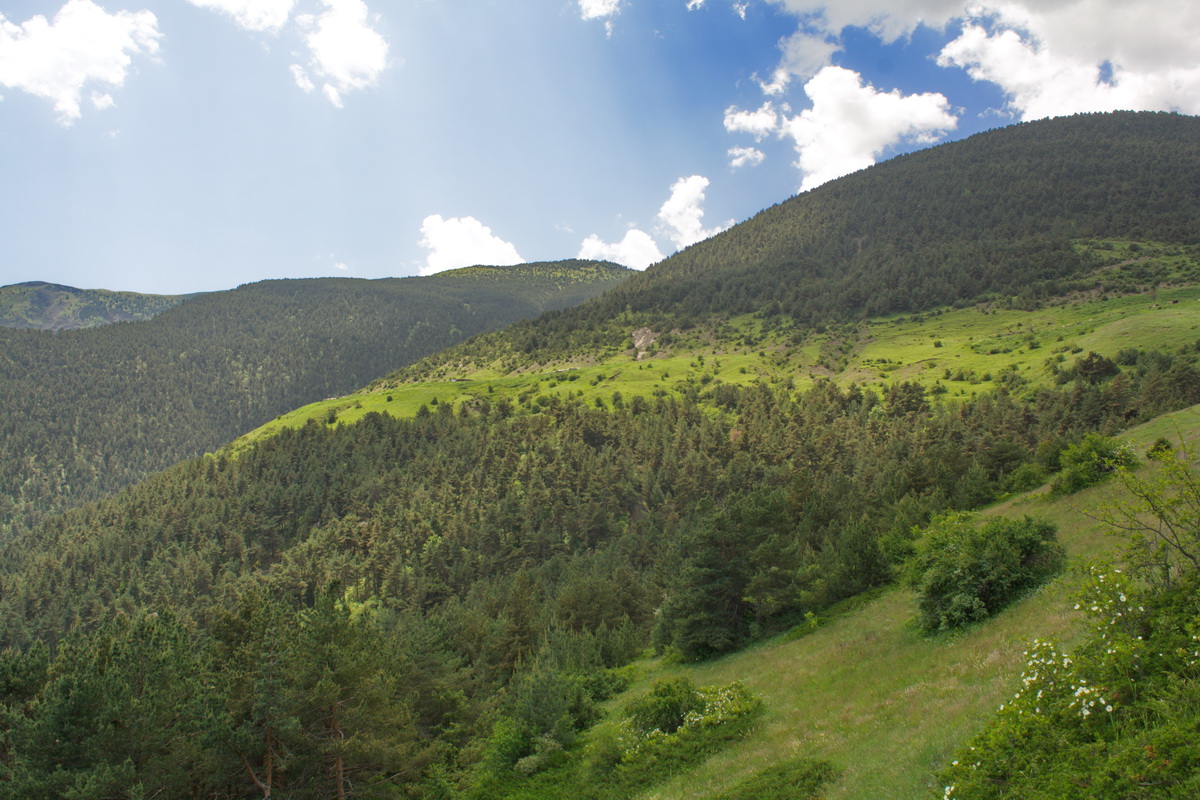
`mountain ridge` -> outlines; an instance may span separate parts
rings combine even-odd
[[[77,330],[47,331],[0,328],[0,430],[5,431],[4,458],[0,464],[0,529],[18,521],[23,526],[45,511],[92,499],[187,457],[198,455],[304,402],[349,392],[388,370],[482,330],[575,302],[624,280],[631,271],[611,263],[568,260],[418,277],[385,279],[323,278],[255,282],[230,291],[196,295],[149,320]]]
[[[84,289],[43,281],[27,281],[0,287],[0,327],[45,330],[70,330],[93,327],[118,322],[147,320],[179,304],[192,295],[160,295],[102,289]]]

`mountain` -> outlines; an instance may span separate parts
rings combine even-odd
[[[180,460],[205,452],[299,404],[352,391],[371,379],[469,336],[579,301],[620,283],[631,271],[605,262],[566,261],[502,267],[476,267],[419,278],[279,280],[250,284],[231,291],[197,295],[148,321],[57,332],[0,328],[0,449],[0,528],[28,525],[41,514],[96,498]]]
[[[509,357],[516,363],[549,361],[609,349],[623,349],[631,331],[642,326],[661,332],[745,313],[761,313],[807,327],[986,301],[1007,300],[1027,308],[1085,284],[1094,264],[1071,243],[1092,238],[1196,244],[1200,237],[1195,221],[1200,213],[1200,119],[1173,114],[1120,112],[1066,117],[1016,125],[912,153],[847,176],[790,199],[645,271],[618,289],[566,313],[539,317],[446,355],[451,360]]]
[[[0,327],[58,330],[94,327],[115,322],[147,320],[183,301],[188,295],[154,295],[104,290],[87,290],[44,282],[34,281],[0,287]]]
[[[1021,644],[1007,634],[1064,616],[1037,611],[1060,587],[1027,593],[1021,624],[979,628],[929,638],[907,619],[917,600],[896,582],[925,546],[927,526],[997,501],[1020,499],[1013,512],[1042,516],[1037,491],[1057,473],[1109,464],[1080,460],[1136,421],[1200,402],[1200,344],[1193,326],[1200,295],[1196,192],[1200,119],[1117,113],[1032,123],[896,159],[789,201],[578,306],[473,337],[355,393],[291,412],[228,447],[177,464],[107,498],[47,519],[0,549],[0,698],[7,723],[0,791],[23,797],[207,796],[212,797],[629,798],[659,795],[775,798],[850,792],[840,773],[871,774],[870,745],[848,744],[848,729],[894,744],[920,714],[920,743],[886,755],[910,760],[905,779],[934,793],[927,765],[945,762],[1019,677]],[[1169,776],[1159,796],[1173,796],[1194,743],[1195,715],[1182,715],[1104,774]],[[971,693],[942,702],[948,713],[968,704],[944,737],[915,701],[947,686]],[[761,663],[819,646],[829,675]],[[1182,700],[1156,708],[1195,709],[1195,671],[1163,683]],[[1094,757],[1115,721],[1081,731],[1080,757]],[[955,600],[963,614],[984,618],[991,611],[966,593]],[[854,711],[808,708],[854,693]],[[1107,548],[1069,535],[1072,557]],[[963,659],[928,677],[921,670],[950,654]],[[739,764],[682,779],[715,754],[720,765]],[[1074,772],[1063,786],[1083,797],[1092,787]],[[904,662],[869,661],[875,648]],[[1063,726],[1078,716],[1063,700]]]

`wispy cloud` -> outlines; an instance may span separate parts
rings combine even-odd
[[[276,32],[286,24],[296,4],[296,0],[187,0],[194,5],[221,12],[232,18],[239,26],[249,31],[262,32]]]

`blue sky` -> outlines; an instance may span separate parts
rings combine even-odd
[[[335,275],[370,278],[422,274],[466,264],[606,257],[639,269],[805,189],[888,157],[1024,119],[1117,108],[1200,111],[1200,5],[1191,0],[848,0],[835,4],[797,0],[6,0],[0,10],[0,284],[42,279],[81,287],[176,293],[222,289],[265,278]]]

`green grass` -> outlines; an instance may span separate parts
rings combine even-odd
[[[674,342],[639,355],[632,350],[602,359],[504,370],[496,363],[457,369],[438,369],[452,378],[402,384],[313,403],[277,418],[234,443],[233,450],[285,427],[299,427],[312,420],[324,423],[333,409],[339,424],[351,423],[372,410],[407,418],[436,399],[457,411],[463,403],[504,402],[535,408],[539,397],[571,397],[612,407],[615,392],[626,402],[637,396],[709,394],[720,384],[746,385],[759,380],[804,389],[827,377],[844,386],[856,383],[883,392],[894,381],[915,381],[951,400],[993,390],[1006,370],[1031,387],[1055,382],[1048,359],[1065,368],[1091,350],[1112,358],[1123,348],[1136,347],[1173,351],[1200,339],[1200,285],[1179,285],[1200,269],[1194,257],[1180,255],[1175,248],[1116,242],[1107,253],[1115,265],[1099,270],[1096,280],[1104,286],[1129,269],[1156,270],[1163,286],[1136,293],[1107,296],[1100,290],[1067,298],[1032,312],[987,305],[871,320],[818,333],[771,326],[752,314],[737,317],[712,328],[677,335]]]

